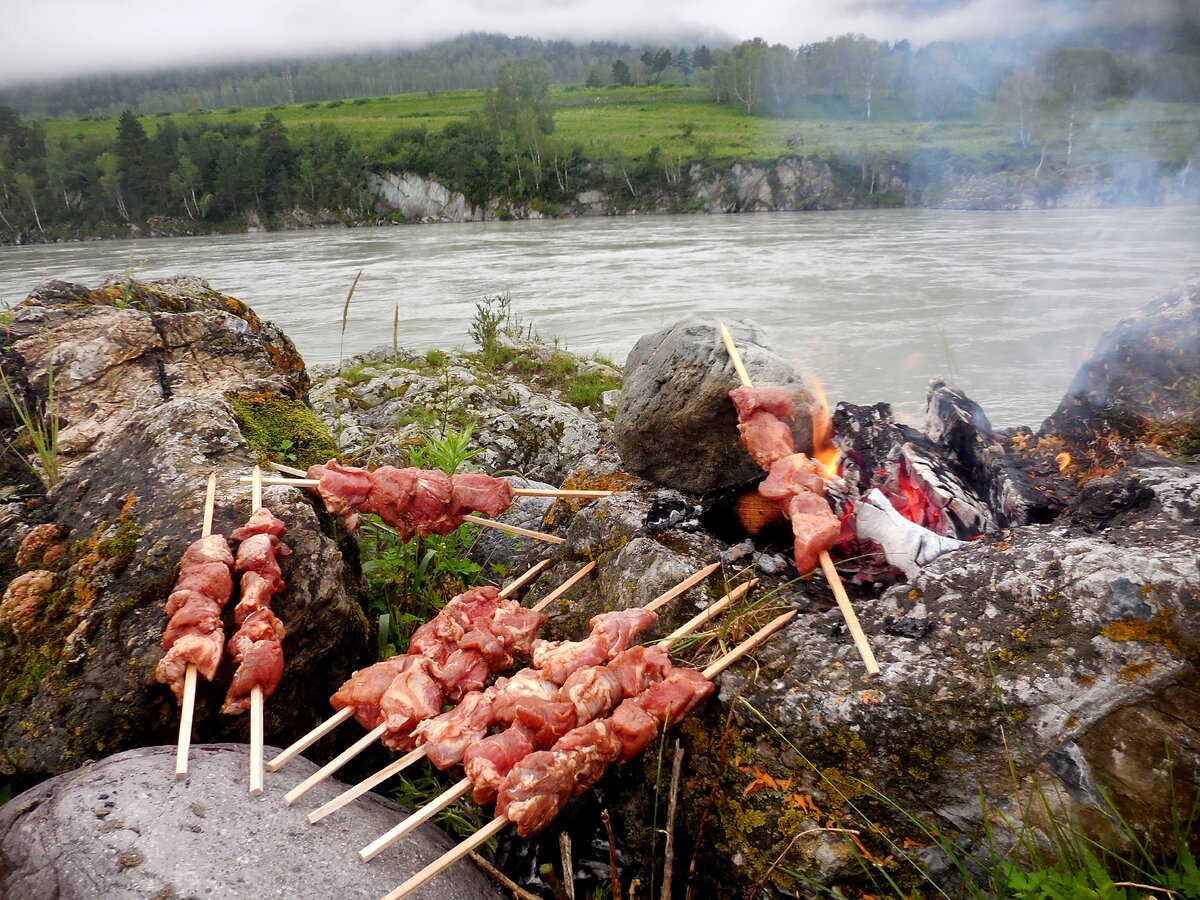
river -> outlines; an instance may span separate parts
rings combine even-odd
[[[160,240],[112,241],[0,248],[0,299],[13,305],[40,281],[56,278],[95,286],[108,275],[131,272],[140,280],[189,273],[244,301],[287,331],[309,364],[331,362],[391,341],[397,307],[400,345],[416,349],[465,345],[475,306],[486,296],[508,292],[514,314],[543,337],[578,353],[602,352],[621,363],[639,336],[688,316],[754,319],[780,353],[821,380],[833,401],[891,402],[902,419],[920,421],[928,378],[943,374],[979,401],[995,426],[1037,424],[1054,409],[1077,369],[1104,332],[1200,265],[1200,207],[1000,212],[905,210],[712,216],[643,217],[391,227]],[[342,333],[343,301],[358,270],[363,271]]]

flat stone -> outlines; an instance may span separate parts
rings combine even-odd
[[[240,744],[193,745],[186,780],[174,778],[175,746],[134,749],[51,779],[0,806],[0,896],[29,900],[206,898],[220,900],[248,898],[379,898],[452,846],[451,838],[428,824],[364,865],[356,852],[396,824],[407,811],[372,793],[314,825],[307,824],[307,812],[344,791],[347,786],[328,778],[289,808],[282,795],[317,768],[301,757],[276,773],[265,773],[264,793],[254,798],[248,795],[248,746]],[[412,896],[445,900],[478,900],[500,896],[489,882],[471,863],[459,862]],[[279,751],[266,748],[267,760]]]

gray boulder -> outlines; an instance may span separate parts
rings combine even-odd
[[[0,807],[0,895],[25,900],[144,900],[205,897],[220,900],[252,898],[378,898],[404,882],[411,874],[449,849],[453,842],[442,832],[426,825],[364,866],[356,851],[396,824],[407,812],[374,794],[367,794],[351,807],[310,826],[305,820],[309,806],[326,803],[348,787],[327,779],[305,796],[305,805],[285,806],[282,794],[317,768],[301,757],[277,774],[266,773],[264,794],[253,798],[247,794],[248,747],[235,744],[193,745],[188,779],[179,781],[174,777],[174,746],[130,750],[44,782]],[[461,861],[413,896],[449,900],[487,900],[499,895],[475,867]],[[268,747],[268,758],[279,751]]]
[[[688,320],[641,338],[627,357],[621,398],[615,423],[617,445],[626,467],[632,472],[669,487],[694,493],[743,484],[763,474],[740,443],[736,415],[727,392],[740,385],[714,321]],[[790,365],[767,347],[760,327],[748,321],[726,322],[754,385],[782,385],[791,391],[798,411],[793,431],[797,452],[811,450],[812,432],[811,418],[805,414],[813,405],[813,397]]]

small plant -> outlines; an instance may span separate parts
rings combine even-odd
[[[8,399],[13,408],[32,447],[33,456],[27,455],[10,442],[9,449],[27,464],[48,491],[59,481],[58,450],[58,438],[59,430],[57,397],[55,393],[53,367],[47,356],[47,400],[39,411],[35,403],[32,409],[16,393],[7,376],[0,366],[0,376]],[[33,461],[34,456],[41,465],[35,465]]]
[[[483,301],[476,303],[476,310],[469,327],[469,334],[480,349],[486,363],[490,365],[498,365],[504,361],[499,339],[509,322],[511,306],[511,297],[507,294],[485,297]]]
[[[467,557],[477,537],[478,526],[465,525],[445,536],[416,537],[402,542],[395,531],[367,516],[362,533],[363,567],[372,609],[379,617],[377,636],[381,657],[386,658],[406,650],[411,635],[419,625],[433,617],[448,598],[471,586],[481,583],[483,567]],[[470,447],[471,429],[467,428],[439,435],[425,434],[421,444],[409,453],[408,464],[422,468],[434,468],[452,474],[480,451]]]
[[[362,274],[361,268],[354,278],[343,305],[339,349],[339,366],[343,357],[343,353],[344,337],[348,322],[348,315],[351,301],[360,278]]]

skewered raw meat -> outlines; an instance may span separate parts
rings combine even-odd
[[[240,629],[229,639],[229,651],[238,665],[221,710],[226,714],[235,715],[250,709],[253,688],[260,687],[264,700],[274,692],[282,675],[284,660],[281,642],[287,633],[284,626],[269,608],[271,598],[283,590],[285,586],[278,560],[292,552],[280,539],[286,532],[286,525],[265,507],[260,507],[235,534],[240,538],[234,568],[241,576],[241,595],[234,614]]]
[[[463,763],[466,776],[471,782],[473,790],[472,796],[475,802],[482,805],[494,802],[499,789],[507,775],[516,764],[535,750],[533,734],[518,724],[468,746],[464,753]]]
[[[417,655],[405,655],[398,673],[383,695],[379,704],[387,729],[382,738],[383,744],[393,750],[406,751],[413,746],[412,732],[418,723],[438,715],[441,711],[443,696],[440,686],[434,677],[434,663],[426,657]]]
[[[557,642],[534,640],[532,647],[532,658],[535,666],[543,672],[545,677],[558,684],[563,684],[573,672],[580,668],[603,664],[628,646],[630,641],[657,620],[656,614],[640,607],[597,615],[590,620],[591,633],[587,639],[577,642]]]
[[[527,837],[547,826],[571,797],[580,795],[596,783],[611,763],[632,758],[653,740],[658,730],[675,725],[700,702],[715,690],[714,685],[696,670],[678,669],[636,697],[625,700],[612,719],[595,719],[568,732],[548,751],[534,751],[511,767],[497,794],[496,813],[514,823],[520,836]]]
[[[156,666],[155,679],[170,686],[178,702],[182,703],[185,678],[188,665],[195,665],[198,673],[207,680],[212,680],[219,664],[224,643],[224,633],[220,618],[221,609],[228,603],[232,592],[232,577],[229,570],[235,560],[224,537],[218,534],[203,537],[189,545],[182,556],[180,573],[166,605],[169,621],[164,631],[163,644],[166,653]]]
[[[820,553],[834,546],[840,538],[841,523],[824,498],[824,482],[812,460],[802,453],[794,453],[777,460],[771,467],[769,475],[758,487],[759,493],[779,506],[792,523],[796,568],[802,574],[818,566]]]
[[[506,817],[517,825],[518,834],[524,838],[547,826],[561,810],[572,793],[575,775],[569,756],[548,751],[535,751],[517,762],[505,777],[496,799],[496,815]]]
[[[595,666],[577,670],[565,681],[560,690],[559,696],[568,702],[574,709],[576,720],[581,723],[608,716],[624,698],[621,680],[604,666]]]
[[[792,522],[796,569],[805,574],[818,566],[820,554],[835,545],[840,535],[841,524],[824,499],[824,481],[812,461],[804,453],[795,453],[789,425],[783,420],[794,417],[794,405],[786,390],[777,386],[752,387],[744,385],[729,392],[738,414],[740,432],[745,446],[757,463],[770,474],[759,486],[759,493],[776,504]]]
[[[515,722],[517,703],[524,699],[552,700],[557,695],[558,685],[544,677],[543,673],[535,668],[526,668],[517,672],[511,677],[498,679],[493,687],[492,709],[495,720],[499,722]]]
[[[739,422],[738,428],[747,450],[758,465],[768,470],[774,461],[795,451],[789,422],[794,418],[795,412],[791,395],[782,387],[769,385],[762,387],[741,386],[729,392],[735,406]]]
[[[436,669],[436,676],[444,691],[447,702],[457,703],[465,697],[482,690],[493,670],[486,658],[474,650],[458,649],[449,654],[445,662]]]
[[[380,724],[383,718],[379,705],[383,695],[398,673],[406,657],[395,656],[355,672],[330,698],[331,706],[337,711],[350,706],[354,711],[356,720],[366,729],[372,730]]]
[[[561,699],[545,700],[533,698],[526,698],[516,703],[514,724],[527,729],[534,735],[534,742],[537,747],[548,747],[569,731],[581,723],[576,714],[576,707],[571,703]]]
[[[475,691],[466,695],[458,706],[454,709],[421,722],[416,728],[414,734],[425,746],[427,755],[432,764],[439,769],[446,769],[462,760],[465,752],[469,746],[485,738],[492,719],[491,700],[486,692]]]
[[[307,476],[320,482],[316,489],[329,511],[345,517],[348,530],[354,531],[359,512],[375,512],[386,523],[396,529],[402,540],[408,540],[414,535],[448,534],[462,524],[464,516],[478,511],[490,516],[499,515],[511,505],[514,493],[507,481],[478,473],[470,473],[450,476],[440,471],[382,466],[372,471],[340,465],[335,459],[326,464],[310,467]]]

